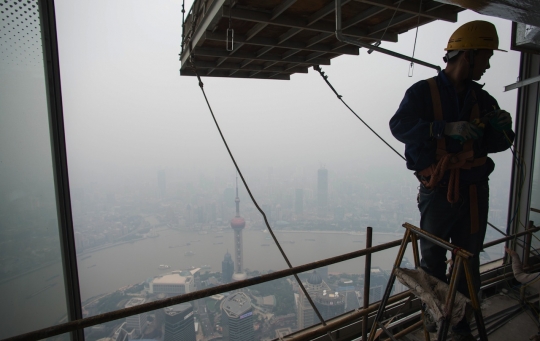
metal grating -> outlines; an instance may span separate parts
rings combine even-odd
[[[43,61],[39,15],[37,0],[0,0],[0,16],[1,20],[0,27],[0,61],[10,65],[42,65]]]
[[[191,57],[200,76],[276,79],[290,79],[290,75],[297,73],[307,73],[309,67],[316,65],[329,65],[332,59],[341,55],[359,55],[359,48],[339,41],[335,38],[335,2],[331,0],[196,0],[185,19],[182,39],[181,66],[180,75],[194,76],[194,71],[191,65]],[[416,27],[437,20],[456,22],[461,8],[431,0],[342,0],[342,18],[343,34],[349,38],[371,44],[378,42],[398,42],[398,35]],[[232,51],[227,50],[227,32],[229,27],[234,30],[234,47]]]

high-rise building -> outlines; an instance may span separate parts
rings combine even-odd
[[[164,330],[165,330],[163,341],[196,341],[196,336],[195,332],[193,308],[190,303],[184,303],[167,308],[164,308],[165,318]]]
[[[222,283],[229,283],[232,281],[232,277],[234,273],[234,262],[229,252],[227,252],[224,257],[224,259],[222,262]]]
[[[158,191],[159,197],[163,199],[165,197],[166,191],[166,177],[165,170],[158,170],[157,176],[158,186]]]
[[[254,341],[254,335],[253,312],[250,298],[244,292],[237,292],[224,299],[221,304],[222,316],[223,340],[228,341]]]
[[[236,179],[236,196],[235,200],[236,208],[236,216],[230,221],[231,227],[234,231],[235,247],[234,253],[235,263],[235,270],[232,279],[235,281],[239,281],[247,278],[247,276],[243,270],[243,248],[242,231],[245,226],[245,220],[240,215],[239,206],[240,200],[238,194],[238,182]]]
[[[172,296],[191,292],[195,290],[194,278],[193,274],[189,271],[174,271],[169,274],[164,275],[155,277],[150,283],[149,288],[149,292],[153,294],[164,293]]]
[[[319,217],[326,217],[328,210],[328,171],[325,167],[318,170],[317,201],[317,211]]]
[[[331,292],[327,290],[323,290],[322,292],[318,292],[315,296],[313,300],[315,304],[321,315],[325,321],[340,315],[345,312],[345,296],[337,292]]]
[[[296,189],[295,192],[295,212],[297,215],[301,215],[303,214],[303,210],[304,196],[303,189]]]
[[[126,317],[126,322],[125,327],[126,331],[130,332],[134,331],[136,335],[141,335],[147,323],[147,313],[142,313],[140,314]],[[132,298],[126,303],[125,308],[133,307],[145,303],[146,299],[139,297]]]
[[[300,290],[299,294],[297,312],[297,326],[298,330],[306,328],[316,323],[320,322],[314,311],[307,298],[304,294],[302,290]],[[303,284],[305,288],[309,295],[313,298],[317,293],[327,289],[328,290],[330,289],[319,274],[315,270]]]

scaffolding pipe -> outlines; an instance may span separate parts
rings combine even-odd
[[[336,27],[335,35],[338,40],[345,43],[362,47],[405,60],[431,68],[437,70],[437,72],[441,72],[441,67],[436,65],[432,64],[386,49],[379,47],[379,46],[366,43],[346,37],[342,32],[341,0],[335,0]]]
[[[536,227],[534,227],[518,233],[511,235],[486,243],[483,245],[483,249],[493,246],[512,239],[536,232],[540,230],[540,226]]]
[[[407,229],[411,230],[422,238],[423,238],[449,251],[454,252],[462,258],[467,259],[474,257],[471,253],[467,251],[462,249],[456,248],[451,244],[444,240],[415,226],[405,222],[402,226]]]
[[[525,239],[525,244],[523,262],[524,267],[528,267],[529,265],[530,252],[532,240],[532,233],[527,233]],[[529,232],[530,230],[534,228],[534,226],[533,221],[529,221],[527,229],[525,232]]]
[[[378,310],[380,306],[380,301],[371,305],[366,309],[356,310],[342,315],[327,322],[327,326],[315,325],[285,337],[283,337],[283,341],[303,341],[312,340],[317,337],[322,336],[329,332],[336,330],[343,326],[347,325],[354,322],[363,317],[366,317],[370,314]],[[395,303],[405,299],[412,295],[410,291],[405,291],[389,298],[387,303]]]
[[[365,257],[365,263],[364,278],[363,309],[367,309],[369,306],[370,279],[371,269],[371,254],[367,254]],[[364,316],[362,322],[362,339],[363,341],[367,340],[368,318],[367,316]],[[372,245],[372,235],[373,227],[367,227],[366,236],[366,248],[370,248]]]

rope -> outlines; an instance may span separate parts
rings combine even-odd
[[[266,226],[278,248],[279,251],[290,269],[293,267],[274,233],[273,229],[271,228],[266,215],[259,205],[252,193],[234,157],[222,132],[212,109],[204,89],[204,84],[201,79],[200,75],[199,75],[195,66],[193,55],[194,54],[190,53],[190,60],[192,68],[198,80],[198,84],[202,92],[207,105],[217,129],[237,172],[241,179],[252,201],[256,208],[263,217]],[[323,326],[326,326],[325,321],[297,274],[294,274],[294,276],[304,294]],[[331,332],[326,332],[332,341],[336,341]]]
[[[413,46],[413,50],[411,58],[414,58],[415,54],[415,50],[417,42],[417,38],[418,34],[420,19],[420,15],[422,7],[422,0],[420,0],[419,8],[418,13],[417,24],[414,42]],[[413,76],[414,65],[414,61],[410,63],[410,68],[408,76],[411,77]]]
[[[350,106],[342,99],[342,95],[339,94],[328,80],[328,76],[326,76],[319,65],[315,65],[313,68],[317,71],[318,71],[321,76],[337,97],[359,120],[374,134],[401,158],[405,161],[407,160],[405,158],[385,140],[368,125]]]

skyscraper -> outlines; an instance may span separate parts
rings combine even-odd
[[[158,194],[161,199],[162,199],[165,197],[166,191],[166,179],[165,170],[158,170],[157,176],[158,188]]]
[[[320,168],[318,171],[317,199],[317,211],[319,217],[326,217],[328,210],[328,170],[325,168]]]
[[[131,332],[133,329],[137,335],[141,335],[144,330],[147,323],[147,319],[148,313],[144,313],[140,314],[126,317],[126,324],[125,326],[127,331]],[[145,303],[147,299],[138,297],[133,297],[125,304],[125,308],[130,308]]]
[[[295,192],[295,213],[298,215],[302,215],[303,213],[303,204],[304,200],[303,189],[296,189]]]
[[[240,216],[239,207],[240,200],[238,194],[238,179],[236,179],[236,196],[235,200],[236,206],[236,215],[231,221],[231,227],[234,231],[235,247],[234,253],[235,259],[235,270],[232,278],[234,281],[238,281],[246,279],[247,275],[243,272],[243,248],[242,231],[245,226],[245,220]]]
[[[320,322],[314,311],[307,298],[304,294],[302,290],[300,290],[299,295],[297,311],[297,326],[299,330],[306,328],[316,323]],[[318,292],[322,292],[322,290],[329,289],[326,284],[318,273],[315,270],[308,278],[306,282],[303,282],[304,286],[310,297],[314,297]]]
[[[234,263],[231,256],[229,252],[227,252],[224,257],[224,259],[222,262],[222,283],[226,284],[231,282],[234,271]]]
[[[225,299],[221,302],[223,334],[223,340],[229,341],[254,341],[253,311],[250,298],[244,292],[236,292]]]
[[[194,324],[193,308],[190,303],[184,303],[167,308],[164,308],[165,315],[164,336],[164,341],[196,341],[195,327]]]

